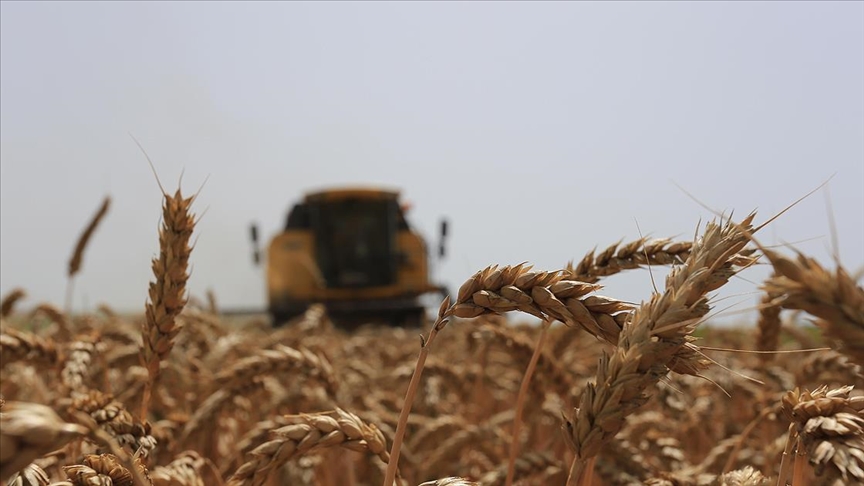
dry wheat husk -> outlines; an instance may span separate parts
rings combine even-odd
[[[565,269],[567,279],[591,283],[595,283],[603,277],[610,276],[624,271],[651,265],[655,266],[678,265],[683,264],[689,255],[692,247],[692,241],[675,242],[667,238],[651,240],[647,238],[641,238],[622,245],[620,241],[614,244],[597,254],[596,249],[587,253],[574,268],[571,262]]]
[[[88,414],[102,430],[106,431],[122,447],[130,454],[136,453],[146,458],[156,446],[156,441],[151,432],[151,425],[147,422],[142,422],[125,409],[123,404],[110,395],[105,394],[96,390],[89,390],[87,394],[76,397],[71,404],[72,409]]]
[[[532,267],[522,264],[514,266],[490,266],[476,273],[461,286],[454,302],[441,311],[439,321],[444,323],[448,317],[472,318],[492,313],[500,314],[517,310],[545,320],[560,320],[566,324],[580,327],[595,336],[611,343],[617,342],[617,337],[633,305],[603,296],[588,295],[600,289],[600,285],[565,279],[565,271],[532,271]]]
[[[848,355],[859,365],[864,365],[864,289],[856,284],[844,268],[840,266],[833,272],[829,272],[813,259],[799,253],[795,260],[769,250],[762,250],[774,267],[776,275],[766,281],[764,285],[765,290],[770,294],[780,296],[774,301],[785,308],[803,310],[819,318],[816,322],[826,335],[837,340],[840,344],[839,350]]]
[[[92,486],[96,485],[117,486],[135,486],[136,481],[132,473],[112,454],[101,454],[99,455],[84,455],[84,465],[77,465],[67,466],[62,469],[74,486]],[[140,461],[136,461],[136,466],[140,475],[146,479],[148,485],[152,485],[146,468]]]
[[[66,353],[66,359],[61,374],[62,383],[73,397],[76,397],[86,393],[89,389],[89,379],[91,372],[93,358],[96,353],[99,340],[98,335],[83,335],[70,344]]]
[[[287,461],[317,449],[338,446],[361,452],[368,452],[377,456],[386,464],[389,460],[384,436],[374,425],[365,423],[355,415],[338,408],[333,414],[298,415],[288,418],[292,423],[272,431],[273,438],[250,451],[251,458],[236,471],[227,481],[227,486],[259,486],[265,483],[272,472]]]
[[[12,313],[16,304],[26,296],[26,292],[21,288],[14,288],[5,295],[0,303],[0,318],[8,318]]]
[[[820,387],[812,391],[801,391],[797,389],[783,394],[782,401],[784,415],[796,425],[796,430],[809,457],[809,461],[818,476],[826,475],[829,479],[841,479],[849,483],[860,484],[864,483],[864,396],[851,396],[852,386],[844,386],[830,390],[825,387]]]
[[[92,218],[85,229],[79,237],[77,241],[71,257],[69,263],[67,276],[71,278],[79,272],[83,259],[83,253],[90,239],[101,221],[107,213],[109,209],[111,200],[110,196],[106,196],[99,208]]]
[[[845,384],[864,384],[864,378],[861,367],[850,360],[848,356],[834,351],[828,351],[812,354],[801,362],[796,374],[796,382],[802,384],[811,384],[815,387],[821,384],[839,386]],[[795,386],[790,386],[783,389],[790,389]]]
[[[613,438],[623,427],[625,417],[646,403],[648,390],[677,365],[697,372],[705,367],[697,353],[688,346],[692,340],[690,334],[710,309],[706,294],[722,286],[735,272],[736,263],[752,264],[752,260],[742,262],[739,254],[748,242],[752,220],[754,213],[739,224],[729,222],[725,224],[709,223],[700,239],[695,242],[685,264],[672,270],[667,278],[665,291],[639,307],[626,327],[622,330],[617,348],[611,356],[603,354],[594,383],[590,383],[582,394],[580,406],[567,417],[565,435],[569,446],[576,456],[572,476],[579,479],[588,466],[588,460],[596,455],[604,444]],[[680,353],[691,350],[692,357]]]
[[[159,372],[159,363],[167,357],[172,348],[174,339],[180,330],[176,320],[186,303],[186,284],[189,277],[188,265],[191,252],[190,241],[195,224],[195,220],[189,209],[195,197],[183,198],[179,188],[174,195],[164,194],[162,217],[162,225],[159,232],[160,251],[158,258],[153,259],[151,266],[156,280],[149,285],[149,300],[145,307],[146,320],[142,329],[143,344],[141,353],[143,366],[147,369],[149,377],[144,393],[141,416],[146,416],[150,398],[150,389]]]
[[[298,376],[311,377],[321,382],[331,396],[335,395],[337,386],[329,361],[321,355],[317,355],[307,349],[303,348],[298,350],[287,346],[278,345],[273,349],[260,350],[257,354],[240,360],[230,367],[217,374],[214,379],[214,385],[219,388],[233,389],[245,386],[257,377],[290,371]]]
[[[43,314],[46,317],[58,327],[54,335],[55,339],[61,340],[65,340],[69,338],[73,324],[64,312],[55,306],[48,303],[42,303],[35,308],[30,314],[32,319]]]
[[[58,361],[58,353],[56,345],[53,340],[43,338],[36,334],[24,332],[9,328],[0,335],[0,369],[8,364],[19,361],[25,361],[31,365],[37,366],[41,365],[54,366]]]
[[[49,452],[58,449],[70,441],[87,433],[87,429],[79,425],[64,422],[51,408],[40,404],[10,401],[4,403],[0,415],[0,480],[6,480],[13,474],[21,470],[34,460]]]
[[[759,471],[750,466],[745,466],[744,468],[726,473],[718,477],[717,482],[718,486],[768,486],[770,483],[769,478],[767,478]]]
[[[427,481],[419,484],[418,486],[478,486],[478,483],[469,480],[461,477],[445,477],[447,478],[436,479],[438,480]]]
[[[207,486],[203,476],[202,471],[206,466],[206,462],[196,451],[185,451],[180,454],[168,465],[155,468],[149,473],[154,486]]]
[[[42,468],[35,464],[31,463],[22,470],[12,475],[7,482],[7,486],[45,486],[49,484],[50,480],[47,474]]]

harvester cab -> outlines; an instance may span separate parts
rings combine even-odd
[[[430,282],[429,257],[425,241],[408,223],[397,191],[365,188],[346,188],[319,191],[308,194],[290,210],[283,230],[270,241],[266,257],[268,306],[274,325],[280,325],[301,314],[313,303],[323,303],[334,322],[340,327],[349,328],[368,322],[383,322],[394,325],[419,325],[425,319],[425,308],[420,302],[420,296],[433,292],[445,293],[444,288]],[[438,253],[443,257],[446,223],[442,222]],[[253,226],[252,234],[257,256],[257,230]]]

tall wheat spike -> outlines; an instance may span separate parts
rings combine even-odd
[[[665,291],[661,294],[655,294],[650,301],[641,305],[621,332],[617,348],[611,356],[603,354],[594,383],[589,383],[582,396],[579,408],[574,410],[565,423],[565,436],[571,449],[576,454],[568,484],[590,484],[592,461],[603,445],[614,437],[625,424],[625,418],[648,400],[648,388],[654,385],[672,369],[682,350],[691,350],[692,332],[697,324],[710,310],[706,294],[724,285],[734,273],[735,262],[741,263],[739,254],[748,242],[752,220],[756,214],[752,214],[739,224],[708,224],[702,237],[694,243],[692,251],[684,265],[674,269],[667,278]]]
[[[143,365],[148,371],[149,379],[145,387],[141,411],[141,418],[146,419],[152,387],[158,375],[160,363],[172,349],[174,337],[181,331],[176,319],[187,302],[186,287],[188,276],[188,263],[191,252],[190,240],[195,224],[194,216],[189,211],[195,196],[184,198],[179,188],[173,196],[164,193],[162,224],[159,234],[160,250],[159,257],[152,260],[152,268],[155,278],[149,287],[149,301],[146,305],[146,318],[142,331],[143,343],[141,354]]]
[[[66,303],[65,309],[67,313],[71,311],[73,286],[71,281],[80,270],[83,259],[83,253],[94,232],[109,210],[111,200],[110,196],[106,196],[101,205],[87,226],[79,237],[77,241],[68,265]]]

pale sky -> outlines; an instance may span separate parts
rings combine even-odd
[[[414,207],[408,218],[433,244],[439,217],[451,220],[450,257],[436,267],[436,277],[454,289],[475,271],[491,263],[533,262],[540,269],[557,269],[593,248],[640,235],[692,237],[697,223],[713,216],[675,186],[681,185],[709,206],[743,216],[757,208],[760,222],[836,174],[829,186],[842,263],[854,272],[864,264],[864,2],[419,3],[3,2],[0,11],[0,294],[23,286],[31,306],[43,301],[62,305],[67,265],[75,241],[106,193],[114,205],[89,244],[76,285],[76,311],[105,303],[121,311],[143,311],[157,240],[161,197],[150,168],[128,134],[133,133],[151,156],[163,184],[173,191],[182,172],[184,193],[203,188],[194,209],[205,214],[197,228],[189,291],[199,297],[212,287],[223,307],[263,307],[265,300],[264,269],[252,267],[247,225],[256,220],[267,239],[282,227],[286,210],[308,190],[335,184],[382,184],[399,188]],[[813,195],[763,231],[764,243],[796,242],[796,247],[832,267],[829,212],[824,191]],[[637,302],[650,297],[651,285],[647,271],[609,279],[604,294]],[[768,269],[751,269],[720,293],[744,310],[759,301],[754,291]]]

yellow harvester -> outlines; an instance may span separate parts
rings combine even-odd
[[[430,283],[429,256],[424,239],[408,225],[397,191],[368,188],[341,188],[310,193],[290,210],[283,231],[271,240],[267,253],[268,309],[276,326],[302,313],[313,303],[323,303],[336,323],[346,327],[369,321],[383,321],[398,325],[421,323],[426,311],[419,301],[421,295],[431,292],[444,292],[443,288]],[[446,223],[441,224],[442,245],[438,253],[443,256],[443,238],[446,234]]]

